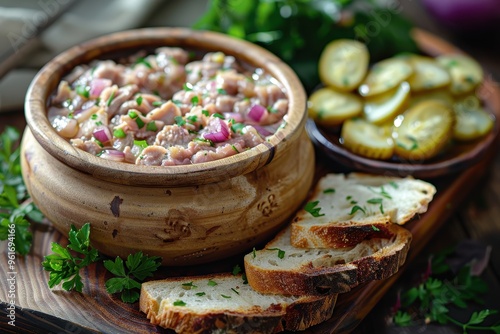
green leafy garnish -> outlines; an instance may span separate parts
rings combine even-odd
[[[195,115],[190,115],[192,116],[187,116],[186,119],[191,123],[196,123],[198,119],[199,118]]]
[[[364,213],[365,215],[366,213],[365,209],[364,209],[361,207],[357,205],[354,205],[351,210],[349,214],[349,215],[353,215],[358,211],[360,211]]]
[[[199,103],[199,97],[197,96],[193,96],[191,99],[191,103],[193,106],[197,106]]]
[[[242,129],[245,128],[246,125],[242,123],[234,123],[231,127],[231,128],[234,133],[241,133]]]
[[[309,202],[305,205],[304,210],[309,213],[314,217],[320,217],[326,215],[324,214],[320,214],[320,212],[321,208],[317,207],[319,208],[315,207],[319,204],[319,200],[317,201]]]
[[[174,120],[178,126],[182,126],[186,124],[186,122],[182,116],[176,116],[175,115]]]
[[[380,187],[380,191],[378,191],[372,187],[368,186],[367,188],[374,193],[382,196],[388,199],[392,199],[392,196],[385,190],[383,186]]]
[[[239,265],[235,265],[232,270],[232,274],[235,275],[236,275],[242,272],[242,270],[240,266]]]
[[[176,306],[186,306],[186,303],[184,301],[180,300],[177,300],[173,302],[173,305]]]
[[[113,136],[117,137],[118,138],[125,138],[126,136],[126,134],[124,130],[120,128],[116,129],[114,129],[113,132]]]
[[[227,91],[222,88],[218,88],[217,91],[218,94],[221,95],[227,95]]]
[[[335,189],[333,188],[330,188],[326,189],[322,192],[325,194],[331,193],[335,193]]]
[[[218,113],[211,114],[213,115],[211,116],[216,117],[221,119],[225,119],[225,118],[222,114]]]
[[[140,106],[142,104],[143,98],[141,95],[137,97],[136,100],[137,105]]]
[[[227,295],[221,294],[222,297],[228,299],[232,297]]]
[[[144,281],[148,277],[153,276],[153,272],[157,270],[161,263],[161,258],[156,256],[146,256],[140,251],[134,254],[130,254],[127,258],[125,265],[123,261],[120,257],[116,257],[115,261],[109,260],[104,260],[104,265],[106,269],[116,276],[107,280],[105,283],[106,289],[108,293],[112,294],[121,292],[121,298],[123,302],[132,303],[139,299],[139,290],[141,286],[140,282]]]
[[[141,150],[142,150],[149,146],[146,140],[134,140],[134,145],[135,145],[141,148]]]
[[[384,214],[383,203],[383,199],[381,198],[373,198],[368,200],[367,199],[367,203],[372,204],[380,204],[379,209],[382,214]]]
[[[115,96],[115,91],[112,91],[106,103],[107,106],[109,107],[111,104]]]
[[[196,284],[195,286],[193,282],[189,282],[187,283],[183,283],[182,285],[184,289],[189,290],[192,288],[197,288]]]
[[[198,296],[203,296],[207,293],[203,292],[199,292],[194,295]]]
[[[139,57],[135,62],[135,64],[142,64],[146,66],[147,68],[152,69],[152,67],[151,63],[144,58],[145,57]]]
[[[493,326],[482,325],[489,316],[498,314],[497,310],[484,309],[480,311],[473,312],[467,322],[462,322],[450,316],[450,306],[468,309],[468,302],[481,302],[480,295],[488,292],[488,287],[480,277],[471,274],[471,268],[470,264],[465,265],[455,274],[446,263],[446,258],[453,252],[446,250],[440,254],[431,257],[432,261],[425,274],[423,281],[403,292],[395,310],[393,321],[397,326],[408,326],[414,324],[422,317],[426,323],[435,322],[442,324],[452,324],[461,327],[463,333],[467,334],[469,330],[488,330],[500,334],[500,322],[497,321]]]
[[[283,259],[285,255],[285,251],[278,248],[269,248],[268,250],[276,251],[278,252],[277,256],[279,257],[277,258]]]
[[[161,101],[154,101],[153,103],[152,101],[152,106],[158,107],[162,105],[164,103]]]
[[[183,90],[186,91],[192,91],[193,89],[192,85],[189,83],[184,83],[183,86]]]
[[[195,141],[208,144],[213,147],[215,146],[214,142],[208,139],[202,138],[196,137],[198,138],[194,138],[193,141]]]
[[[374,225],[371,226],[373,230],[377,232],[381,230],[380,229]]]
[[[30,231],[30,222],[42,222],[43,216],[30,198],[22,177],[20,159],[20,146],[19,148],[20,135],[19,131],[13,127],[7,126],[0,136],[0,240],[8,240],[8,242],[13,244],[16,253],[25,255],[29,252],[32,242],[32,235]],[[8,248],[12,248],[8,243]]]
[[[208,110],[204,109],[202,109],[201,113],[206,116],[208,117],[210,115]]]
[[[88,99],[90,96],[90,86],[80,85],[76,87],[76,93],[81,96]]]
[[[256,257],[256,251],[255,246],[252,250],[253,259],[254,258]]]
[[[210,286],[214,286],[218,285],[216,282],[210,279],[209,278],[207,285]]]
[[[158,129],[155,121],[154,121],[147,123],[146,129],[147,131],[151,131],[156,132]]]
[[[48,284],[51,289],[63,281],[62,288],[67,291],[74,290],[81,292],[83,287],[82,279],[79,273],[81,268],[85,267],[94,262],[98,259],[98,251],[90,245],[90,224],[86,223],[78,230],[72,224],[69,233],[69,243],[66,248],[57,243],[53,242],[51,249],[53,253],[44,257],[42,264],[44,270],[50,272]]]
[[[239,295],[240,294],[236,289],[232,288],[231,289],[232,291]]]

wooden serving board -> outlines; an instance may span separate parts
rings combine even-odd
[[[170,333],[170,331],[151,325],[144,314],[139,311],[138,303],[132,304],[123,303],[117,295],[109,295],[105,290],[105,281],[111,277],[101,263],[92,265],[82,271],[84,288],[82,293],[64,291],[59,286],[52,290],[47,287],[48,273],[43,270],[41,264],[44,256],[51,253],[51,243],[56,242],[65,245],[68,239],[48,224],[33,224],[33,246],[30,254],[24,257],[18,256],[15,260],[16,284],[14,301],[16,305],[16,327],[8,326],[7,294],[9,290],[7,279],[0,280],[0,318],[0,333],[40,333],[55,332],[92,333]],[[440,228],[461,204],[467,195],[468,189],[484,175],[498,149],[498,133],[493,144],[485,152],[479,161],[464,171],[441,178],[430,180],[439,189],[426,213],[406,225],[413,235],[413,241],[404,267],[396,274],[390,278],[382,281],[375,281],[358,287],[347,293],[340,294],[331,319],[304,332],[308,334],[351,332],[377,303],[430,240],[439,232]],[[181,276],[230,271],[236,263],[242,265],[242,253],[230,259],[207,265],[192,267],[162,267],[152,279],[157,279],[172,276]],[[327,159],[318,152],[316,166],[316,180],[327,172],[348,172]],[[7,248],[5,242],[0,242],[0,265],[6,273],[8,266]],[[431,36],[424,35],[424,41],[428,41],[428,50],[437,45],[438,51],[442,50],[441,41],[434,41]],[[499,118],[500,96],[492,94],[491,103]]]

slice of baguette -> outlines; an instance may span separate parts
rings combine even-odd
[[[305,248],[340,248],[353,246],[375,234],[372,226],[378,228],[387,223],[405,224],[416,215],[426,212],[429,204],[433,199],[436,189],[433,185],[427,182],[409,177],[404,178],[380,176],[358,173],[345,174],[328,174],[320,179],[309,199],[309,203],[317,201],[316,209],[320,208],[318,217],[315,217],[304,209],[300,210],[292,221],[291,241],[294,246]],[[354,212],[356,206],[361,208]]]
[[[395,224],[385,224],[380,226],[377,236],[369,240],[362,241],[354,247],[341,249],[307,249],[294,247],[290,243],[290,236],[291,228],[288,227],[281,232],[261,250],[253,252],[244,256],[245,271],[249,284],[257,291],[263,293],[286,294],[292,295],[309,294],[343,293],[360,284],[373,280],[378,280],[388,278],[398,271],[405,261],[412,237],[411,233],[406,229]]]
[[[285,330],[302,330],[331,318],[338,295],[333,294],[322,296],[298,296],[264,295],[257,292],[244,282],[241,275],[236,276],[229,273],[223,273],[210,276],[201,276],[174,278],[146,282],[142,284],[140,298],[140,310],[147,314],[147,318],[154,324],[166,328],[172,329],[178,333],[273,333]]]

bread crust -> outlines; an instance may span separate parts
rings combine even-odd
[[[201,279],[207,278],[216,279],[231,277],[232,273],[223,273],[218,275],[175,278],[149,282],[142,284],[139,305],[141,311],[145,313],[151,323],[164,328],[172,329],[177,333],[251,333],[274,333],[286,330],[294,331],[303,330],[327,320],[332,316],[337,298],[336,294],[321,296],[307,296],[297,297],[296,301],[287,305],[279,304],[273,304],[264,310],[260,306],[242,311],[228,309],[220,310],[210,310],[209,306],[202,312],[197,312],[187,307],[177,307],[158,302],[148,291],[151,284],[157,285],[163,282],[182,281],[191,281],[196,282]]]
[[[314,263],[306,261],[295,267],[264,268],[253,261],[253,254],[247,254],[244,259],[246,276],[250,285],[257,291],[262,293],[287,294],[312,294],[319,295],[327,293],[344,293],[349,291],[357,285],[373,280],[385,279],[395,274],[404,263],[411,243],[412,235],[407,229],[394,224],[386,224],[381,227],[379,238],[390,238],[390,244],[376,250],[372,255],[362,256],[354,260],[344,263],[332,265],[322,265],[320,256]],[[276,239],[267,244],[265,249],[271,249],[276,246]],[[368,247],[377,247],[373,240],[364,240]],[[307,249],[294,248],[295,252],[306,252]],[[282,238],[287,235],[281,233],[276,238]],[[327,258],[329,253],[322,256]],[[256,256],[259,256],[258,250]]]

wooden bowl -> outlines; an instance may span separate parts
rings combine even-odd
[[[402,177],[409,176],[425,179],[433,179],[462,171],[479,162],[495,142],[500,130],[498,122],[500,115],[500,91],[497,85],[490,76],[486,76],[482,85],[477,89],[476,93],[483,101],[487,110],[495,120],[493,130],[483,137],[471,142],[455,144],[443,154],[425,161],[402,161],[395,159],[385,161],[367,158],[351,152],[340,142],[340,129],[330,129],[319,126],[312,120],[307,120],[306,129],[310,137],[319,150],[336,163],[351,171],[357,171]],[[421,29],[414,29],[412,36],[422,52],[434,57],[443,54],[464,53],[448,42]]]
[[[73,223],[78,228],[88,221],[91,225],[91,243],[101,252],[107,255],[124,257],[140,250],[146,254],[162,256],[164,265],[189,265],[208,262],[250,250],[253,246],[270,238],[303,202],[312,183],[314,170],[314,149],[305,131],[306,114],[306,95],[299,79],[285,63],[261,47],[217,33],[179,28],[150,28],[121,32],[95,39],[67,50],[45,65],[32,82],[27,94],[25,108],[27,126],[21,147],[23,176],[33,201],[58,230],[66,234]],[[261,67],[283,84],[289,99],[289,108],[286,126],[276,132],[266,143],[224,159],[204,163],[172,167],[142,166],[105,160],[76,148],[57,134],[47,119],[47,101],[64,75],[77,65],[87,63],[94,59],[106,59],[160,46],[176,46],[200,52],[221,51],[255,67]]]

